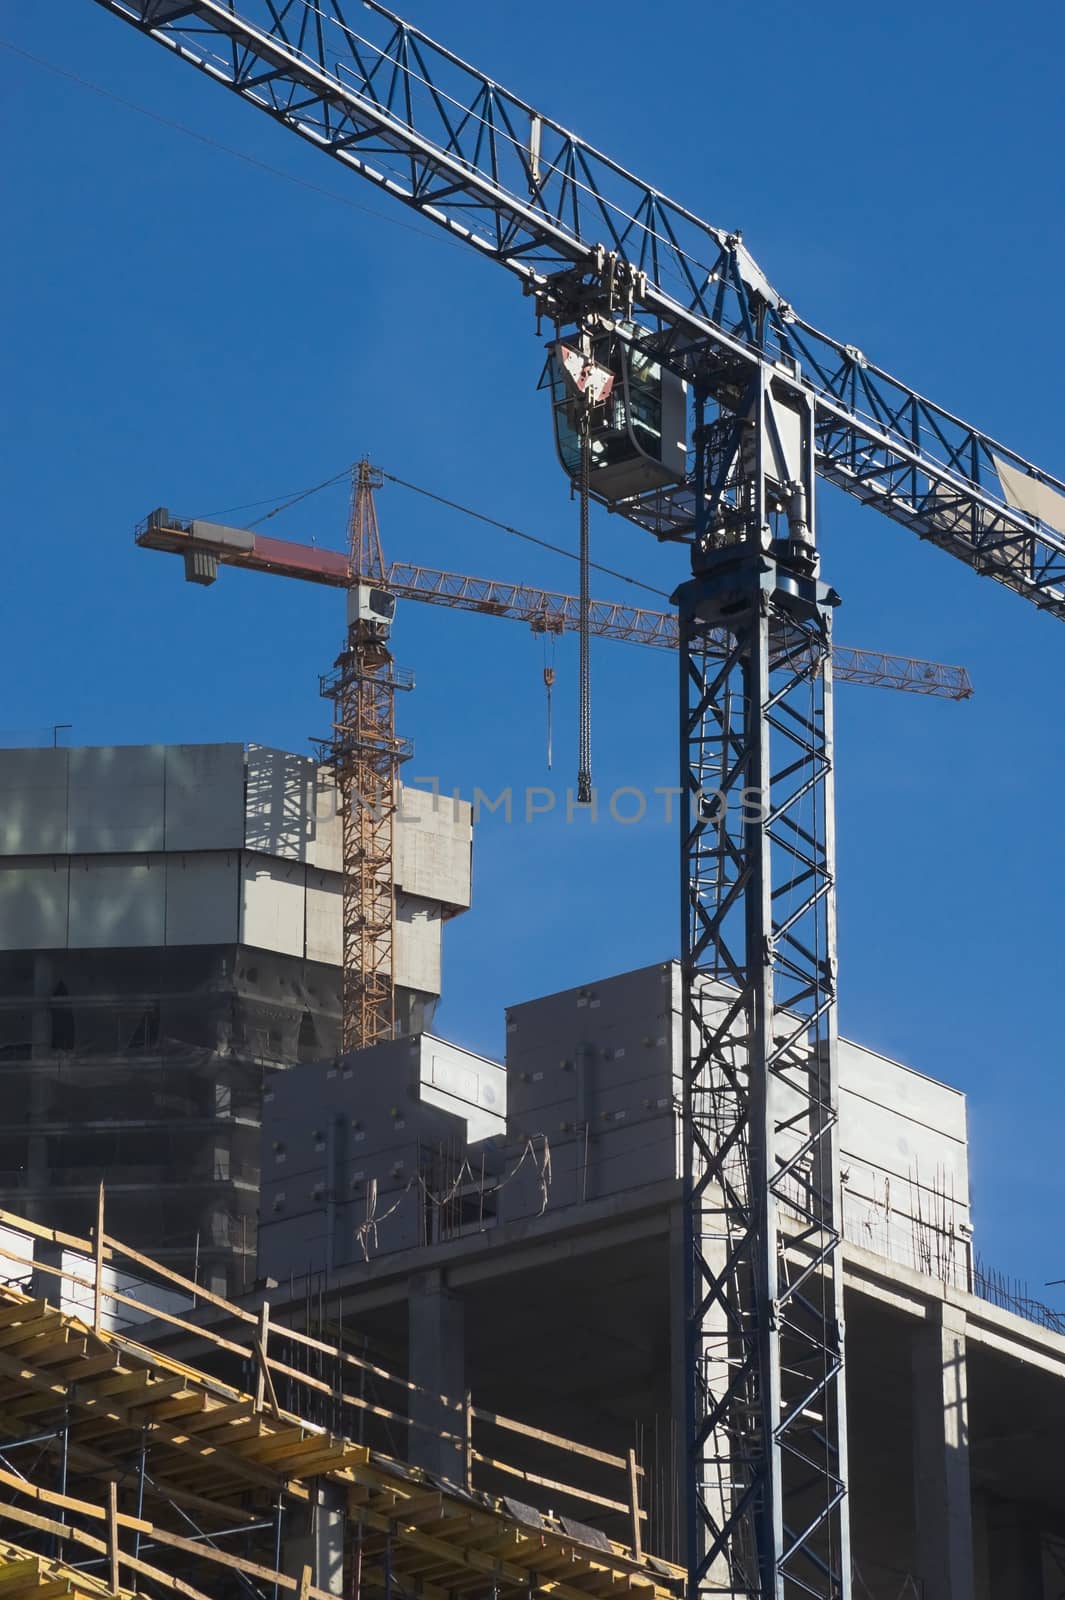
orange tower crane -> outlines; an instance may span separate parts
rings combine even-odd
[[[374,494],[382,478],[365,458],[355,469],[349,527],[347,639],[331,677],[323,680],[322,693],[333,701],[333,737],[322,745],[323,758],[334,774],[339,798],[342,829],[342,1042],[344,1050],[355,1050],[393,1036],[395,1026],[394,967],[395,908],[394,835],[399,765],[410,753],[409,742],[398,739],[395,730],[395,690],[412,688],[411,675],[397,671],[387,642],[396,602],[388,593]]]
[[[214,583],[220,564],[342,588],[348,593],[348,632],[333,673],[321,683],[334,708],[332,738],[321,742],[325,763],[334,771],[342,817],[342,1035],[344,1050],[359,1049],[392,1035],[395,1025],[393,945],[395,922],[394,834],[399,769],[412,747],[395,733],[395,692],[413,687],[413,676],[395,668],[388,643],[397,597],[525,622],[536,633],[557,635],[580,631],[581,598],[538,588],[403,564],[385,565],[374,497],[382,476],[365,458],[354,468],[348,551],[343,553],[201,520],[181,521],[160,507],[137,528],[138,545],[184,556],[186,579],[205,585]],[[960,701],[973,693],[965,668],[836,645],[832,648],[834,680]],[[591,634],[674,652],[678,646],[676,614],[591,599],[586,606]]]

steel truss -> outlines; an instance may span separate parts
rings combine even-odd
[[[776,293],[735,232],[714,228],[372,0],[239,0],[179,0],[94,0],[391,196],[517,275],[550,314],[551,275],[586,278],[594,295],[624,279],[629,309],[660,330],[662,360],[713,389],[715,367],[726,384],[736,363],[789,372],[816,402],[818,471],[843,489],[1052,613],[1065,617],[1065,504],[1065,485],[874,365],[854,345],[834,340],[807,323]],[[700,512],[692,481],[626,502],[622,514],[663,537],[690,537]],[[1051,490],[1052,526],[1029,514],[1039,494],[1007,497],[996,460],[1029,486]]]
[[[688,1533],[693,1584],[746,1597],[843,1596],[851,1592],[845,1506],[846,1455],[838,1185],[830,617],[823,588],[759,551],[737,559],[726,550],[679,593],[682,635],[684,966],[690,1049],[684,1081],[689,1410]],[[727,624],[734,643],[722,660],[714,631]]]
[[[410,755],[410,743],[397,737],[395,729],[395,691],[413,687],[413,677],[396,669],[387,643],[388,625],[356,616],[349,624],[347,640],[332,677],[322,681],[322,694],[333,701],[333,738],[321,751],[334,772],[341,813],[342,841],[342,1049],[361,1049],[393,1036],[395,1024],[394,961],[395,915],[394,833],[400,763]],[[384,585],[384,567],[373,493],[380,480],[366,460],[356,470],[349,536],[349,571],[353,595],[359,597],[359,583]]]

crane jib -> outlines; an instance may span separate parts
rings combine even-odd
[[[495,259],[535,288],[566,268],[593,272],[597,249],[632,264],[644,281],[638,307],[662,335],[662,360],[689,374],[708,349],[738,362],[763,363],[816,398],[819,475],[1056,615],[1065,616],[1065,485],[867,361],[858,349],[831,339],[797,317],[772,289],[739,238],[701,220],[372,0],[358,7],[360,30],[348,22],[341,0],[276,8],[264,0],[245,0],[241,13],[218,0],[94,0],[436,224]],[[661,537],[689,537],[696,508],[690,481],[636,497],[614,509]],[[1032,480],[1032,492],[1015,492],[1021,478]]]

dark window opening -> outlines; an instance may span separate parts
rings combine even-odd
[[[298,1059],[305,1062],[319,1059],[322,1053],[319,1043],[318,1032],[314,1019],[309,1010],[305,1010],[302,1016],[298,1033],[297,1052]]]
[[[73,1051],[75,1047],[75,1031],[73,1010],[69,1003],[69,993],[65,984],[61,980],[53,990],[52,999],[61,1003],[49,1006],[50,1028],[50,1044],[52,1049],[58,1051]]]
[[[135,1025],[127,1043],[128,1049],[154,1049],[158,1046],[160,1029],[160,1016],[158,1003],[147,1006]]]

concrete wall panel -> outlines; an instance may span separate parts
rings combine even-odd
[[[967,1135],[964,1093],[930,1078],[917,1071],[883,1057],[848,1040],[840,1039],[839,1044],[840,1079],[849,1090],[899,1114],[938,1130],[947,1136],[964,1142]]]
[[[47,749],[13,749],[0,751],[0,855],[23,855],[65,853],[67,846],[67,818],[68,750]]]
[[[0,863],[0,950],[63,948],[67,944],[69,870],[67,858],[61,856]]]
[[[471,895],[472,814],[468,803],[413,788],[401,787],[401,800],[396,819],[396,882],[406,892],[430,899],[437,899],[450,906],[468,907]]]
[[[306,861],[314,829],[316,765],[310,758],[251,744],[246,753],[246,796],[245,843],[250,850],[297,861]]]
[[[81,855],[71,857],[68,941],[71,948],[143,947],[163,944],[165,925],[166,866],[164,856]]]
[[[889,1108],[877,1105],[841,1086],[840,1099],[840,1145],[844,1154],[867,1162],[897,1178],[931,1184],[935,1177],[937,1188],[943,1182],[958,1201],[968,1203],[967,1153],[964,1144],[927,1125],[899,1115]]]
[[[422,1035],[421,1078],[420,1096],[423,1102],[464,1117],[467,1122],[470,1140],[475,1140],[505,1133],[507,1080],[505,1069],[497,1063],[473,1055],[430,1035]]]
[[[244,822],[244,750],[240,744],[176,745],[165,748],[165,847],[168,851],[189,850],[239,850],[243,842]]]
[[[340,966],[342,958],[342,886],[339,874],[320,871],[308,866],[306,873],[306,954],[308,959]]]
[[[246,853],[242,866],[243,884],[240,941],[245,944],[294,956],[303,956],[305,952],[305,869],[296,861],[286,863],[264,855]]]
[[[165,939],[168,945],[235,944],[239,939],[239,915],[241,884],[239,851],[203,854],[183,853],[167,856],[166,863]]]
[[[342,867],[342,821],[338,807],[337,792],[330,775],[324,768],[317,768],[314,795],[314,824],[307,852],[307,863],[324,871],[340,873]]]
[[[164,796],[165,746],[83,747],[69,750],[69,773],[68,850],[72,853],[127,853],[162,850],[164,843]]]
[[[439,906],[434,902],[396,893],[395,981],[398,985],[435,994],[441,993],[441,941],[442,925]]]

